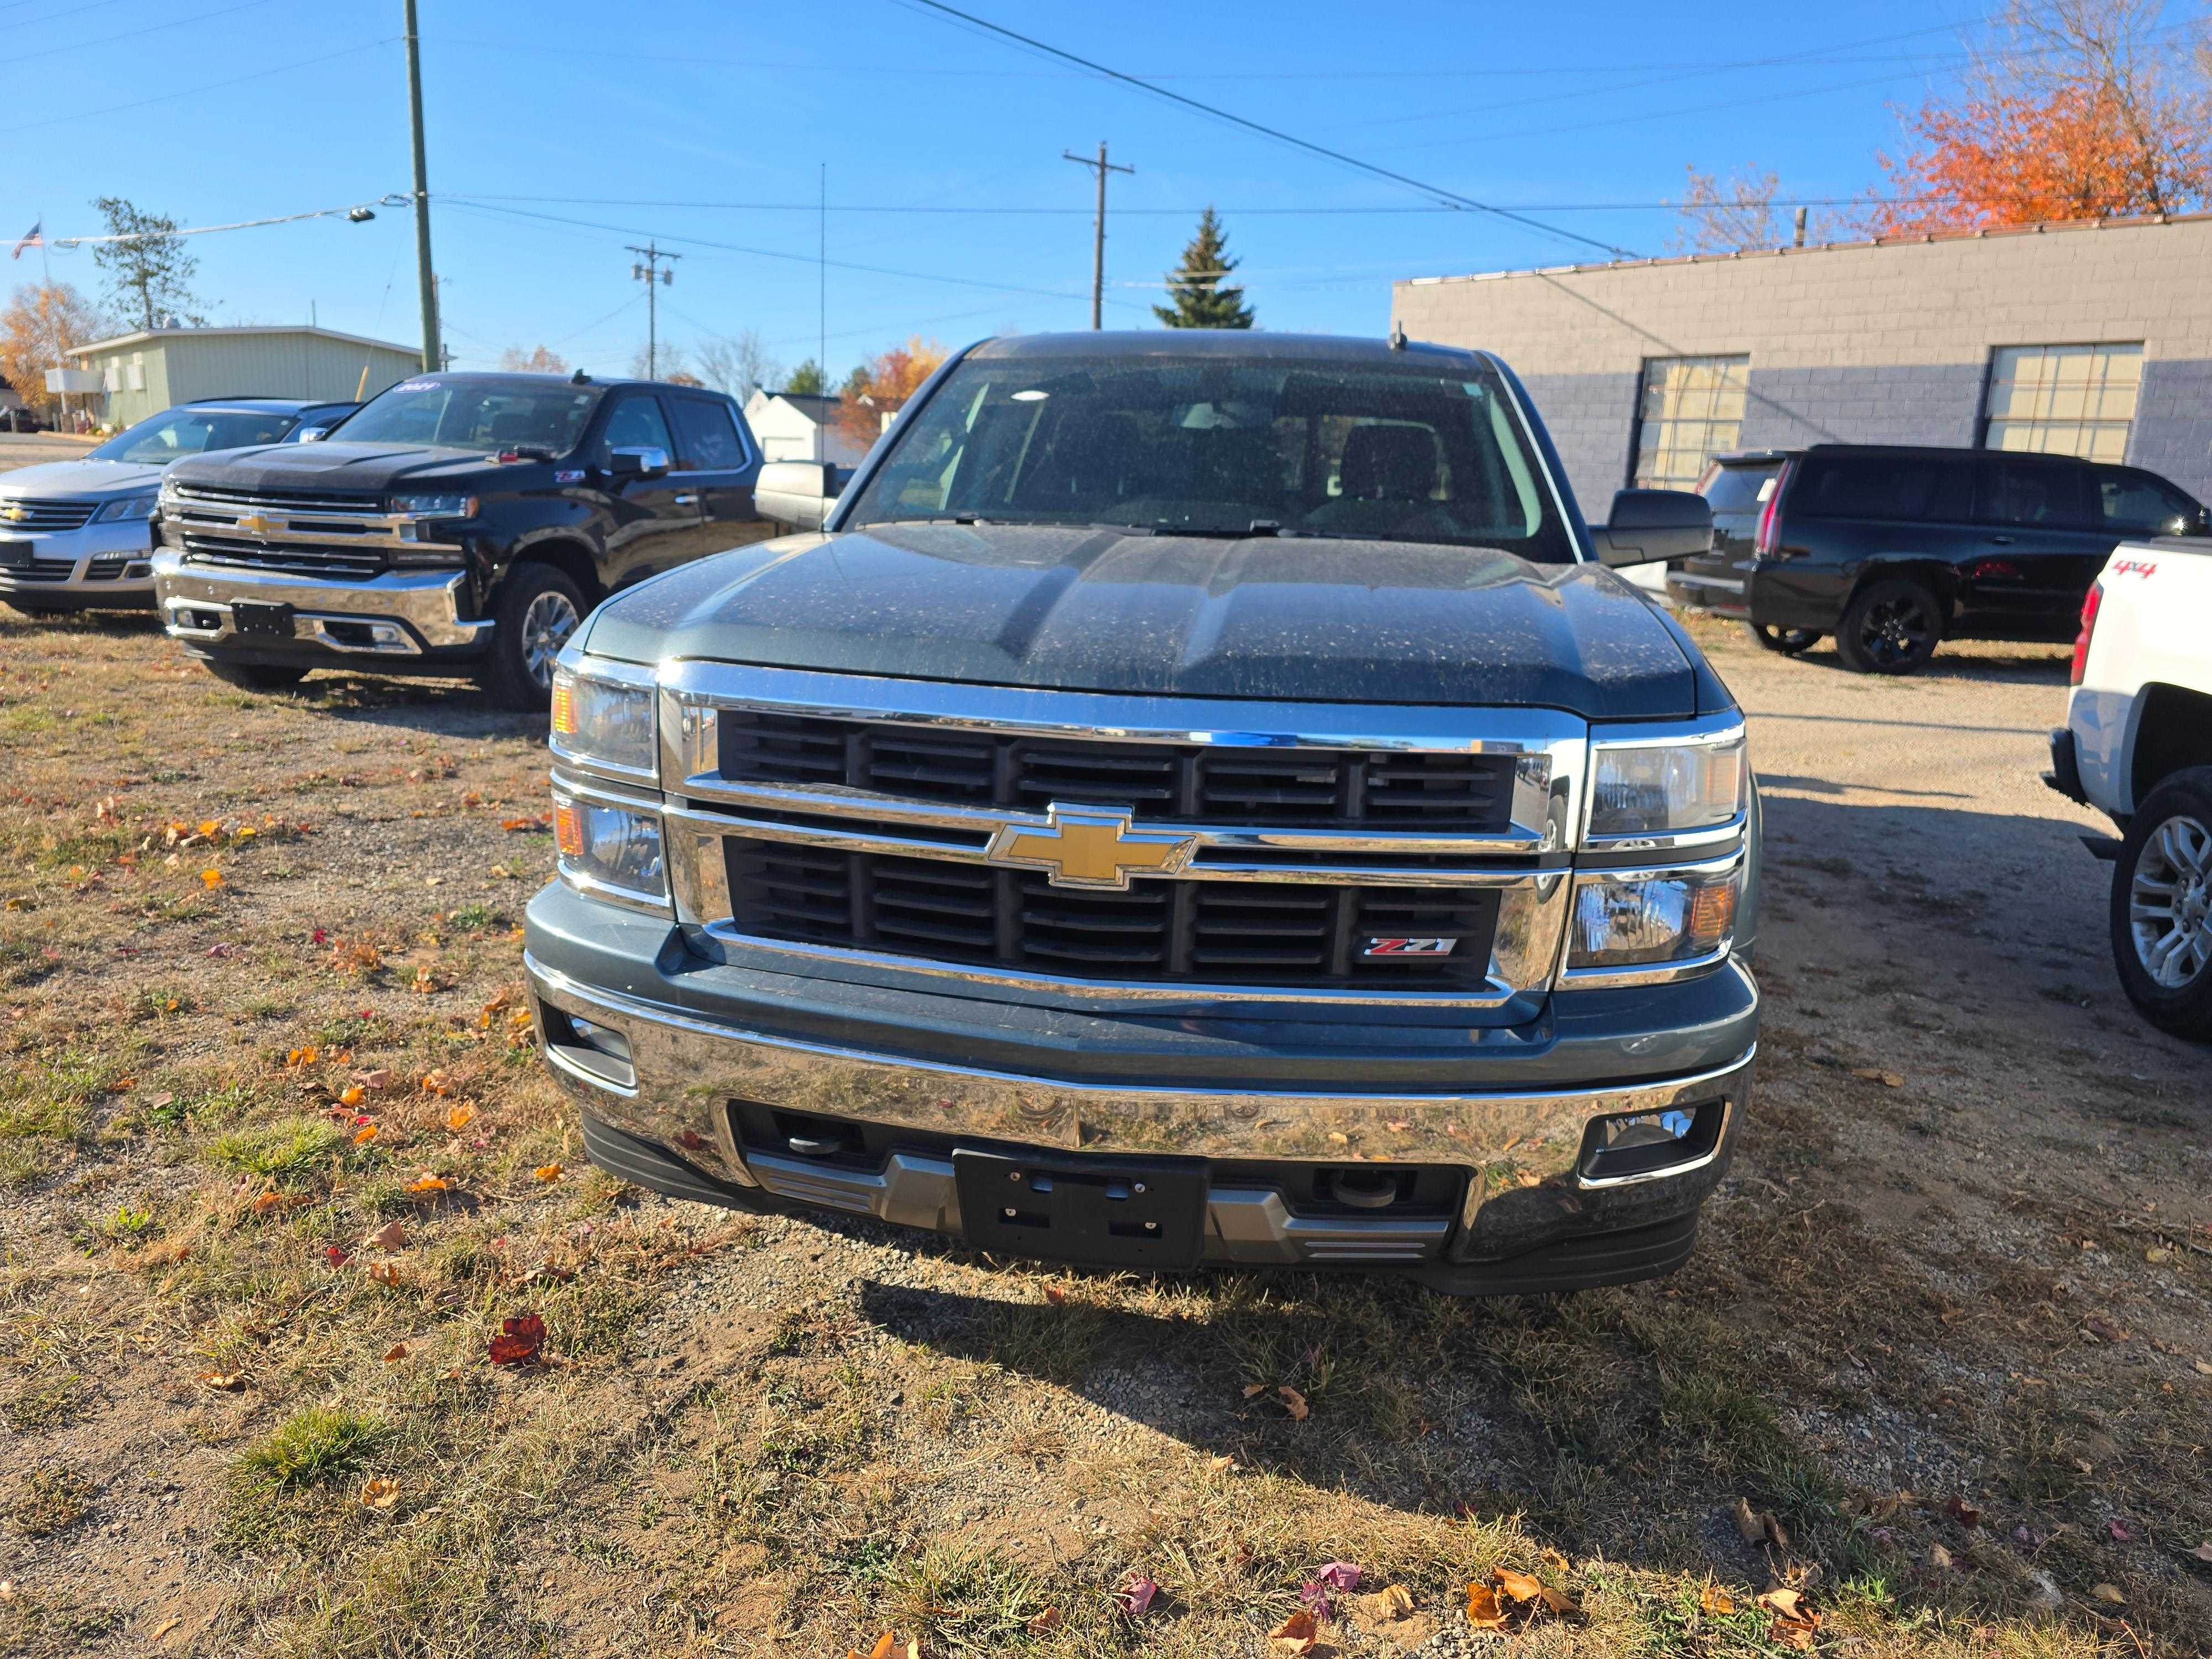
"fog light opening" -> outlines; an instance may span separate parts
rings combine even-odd
[[[1659,1175],[1705,1160],[1717,1146],[1727,1106],[1717,1100],[1694,1107],[1607,1115],[1592,1121],[1586,1133],[1579,1168],[1585,1181],[1607,1182]]]

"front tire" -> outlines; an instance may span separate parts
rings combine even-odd
[[[1889,578],[1874,581],[1861,589],[1846,606],[1836,633],[1837,650],[1845,665],[1855,672],[1900,675],[1917,672],[1927,665],[1942,638],[1945,613],[1939,599],[1924,583],[1908,578]]]
[[[1786,655],[1799,654],[1816,643],[1821,636],[1818,629],[1789,629],[1747,622],[1742,625],[1753,640],[1766,650]]]
[[[574,582],[549,565],[525,564],[512,570],[495,599],[490,652],[478,672],[479,684],[495,706],[517,712],[541,712],[550,706],[554,659],[580,626],[587,606]]]
[[[2191,1041],[2212,1042],[2212,767],[2196,767],[2172,775],[2156,787],[2135,811],[2115,863],[2110,910],[2112,946],[2123,988],[2144,1017],[2164,1031]]]
[[[225,661],[203,658],[203,663],[210,674],[225,684],[246,691],[275,692],[295,689],[309,672],[304,667]]]

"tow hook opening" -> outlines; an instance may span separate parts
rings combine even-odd
[[[1697,1106],[1606,1115],[1590,1121],[1577,1165],[1584,1180],[1610,1182],[1659,1176],[1705,1161],[1717,1146],[1725,1116],[1726,1103],[1714,1100]]]
[[[1368,1168],[1332,1168],[1324,1171],[1322,1180],[1317,1183],[1318,1195],[1352,1207],[1370,1211],[1386,1209],[1411,1195],[1413,1171]]]
[[[573,1068],[622,1090],[634,1090],[637,1084],[630,1042],[622,1033],[546,1003],[540,1003],[540,1016],[548,1046]]]

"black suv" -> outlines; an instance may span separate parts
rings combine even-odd
[[[1763,646],[1792,654],[1832,634],[1844,665],[1857,672],[1907,673],[1922,668],[1945,637],[2064,642],[2075,638],[2086,592],[2118,542],[2154,535],[2205,533],[2205,507],[2170,482],[2142,469],[2045,454],[1935,447],[1818,445],[1807,449],[1753,452],[1717,457],[1698,487],[1714,511],[1713,550],[1668,570],[1667,590],[1676,604],[1743,620]]]
[[[590,609],[610,592],[696,558],[777,533],[754,509],[760,451],[736,402],[716,391],[653,382],[597,380],[580,372],[574,378],[512,374],[427,374],[386,389],[316,442],[236,450],[173,465],[164,475],[159,504],[163,548],[155,559],[156,598],[167,629],[226,682],[265,690],[291,685],[317,666],[425,673],[473,672],[496,702],[516,709],[546,706],[554,658]]]

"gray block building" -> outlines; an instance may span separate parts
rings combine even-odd
[[[1558,443],[1585,515],[1601,521],[1615,489],[1634,483],[1687,489],[1716,452],[1838,441],[1945,445],[2064,453],[2147,466],[2212,502],[2212,214],[2052,224],[2014,229],[1401,281],[1394,286],[1393,320],[1413,338],[1496,350],[1522,377]]]

